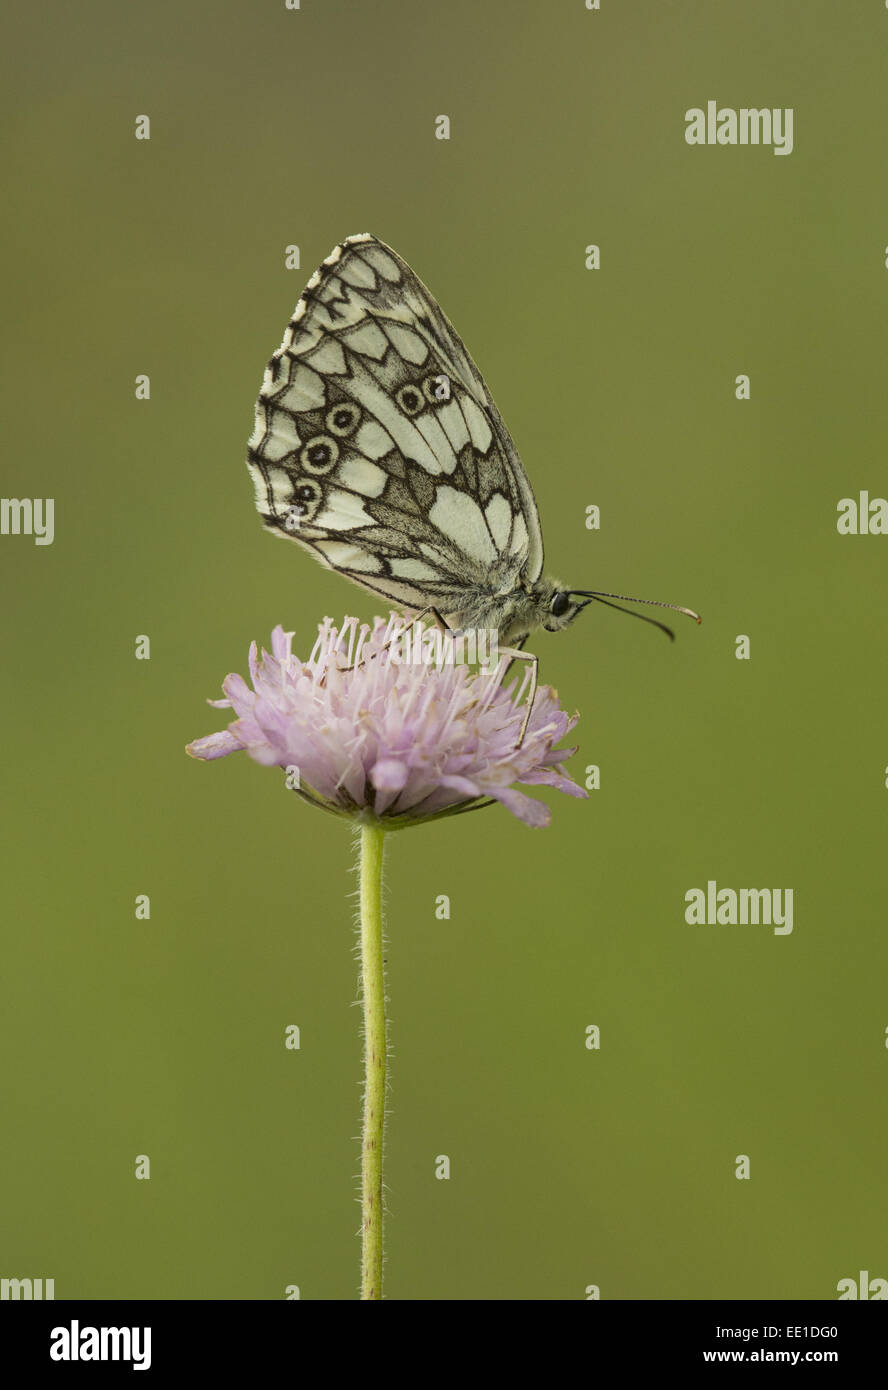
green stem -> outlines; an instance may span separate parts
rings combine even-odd
[[[378,823],[362,825],[360,847],[360,928],[365,1076],[362,1149],[362,1300],[380,1300],[382,1295],[383,1216],[382,1191],[383,1140],[386,1087],[386,1030],[381,897],[384,830]]]

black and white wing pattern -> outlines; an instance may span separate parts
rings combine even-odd
[[[398,255],[370,234],[359,234],[337,245],[311,279],[264,374],[247,461],[254,483],[257,508],[267,527],[308,547],[321,562],[387,598],[412,608],[433,605],[446,614],[465,613],[483,593],[539,578],[543,561],[542,537],[532,490],[514,445],[481,376],[458,335],[423,284]]]

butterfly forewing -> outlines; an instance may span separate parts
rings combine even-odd
[[[513,443],[475,365],[441,309],[403,260],[376,238],[363,233],[338,245],[311,279],[264,376],[248,458],[259,511],[268,527],[307,546],[319,560],[373,591],[412,607],[430,604],[447,613],[467,612],[476,596],[490,588],[539,578],[543,559],[540,529],[532,491]]]

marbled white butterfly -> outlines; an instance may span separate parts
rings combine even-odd
[[[594,591],[573,591],[542,575],[543,545],[535,498],[514,444],[480,374],[455,330],[425,286],[395,252],[371,235],[359,233],[338,244],[309,281],[263,378],[247,460],[255,487],[256,506],[268,528],[305,546],[324,564],[395,603],[446,620],[451,628],[496,631],[501,652],[533,662],[528,713],[535,688],[536,658],[517,650],[537,626],[553,632],[567,627],[591,600],[652,603],[700,618],[682,606]]]

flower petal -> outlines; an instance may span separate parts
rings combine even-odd
[[[483,794],[482,789],[471,779],[462,776],[452,775],[442,775],[439,780],[440,785],[455,791],[468,798],[478,797]]]
[[[237,751],[242,751],[243,746],[227,729],[196,740],[186,746],[186,752],[193,758],[203,760],[213,760]]]
[[[574,782],[562,769],[554,769],[547,767],[535,769],[520,777],[522,783],[533,785],[539,784],[551,786],[555,789],[579,799],[588,799],[588,790]]]
[[[405,763],[391,758],[378,760],[370,770],[370,778],[374,786],[379,790],[385,792],[400,792],[406,786],[408,778],[408,768]]]
[[[514,789],[497,787],[489,789],[489,795],[499,801],[519,819],[528,825],[536,828],[548,826],[551,820],[550,810],[544,803],[537,801]]]

